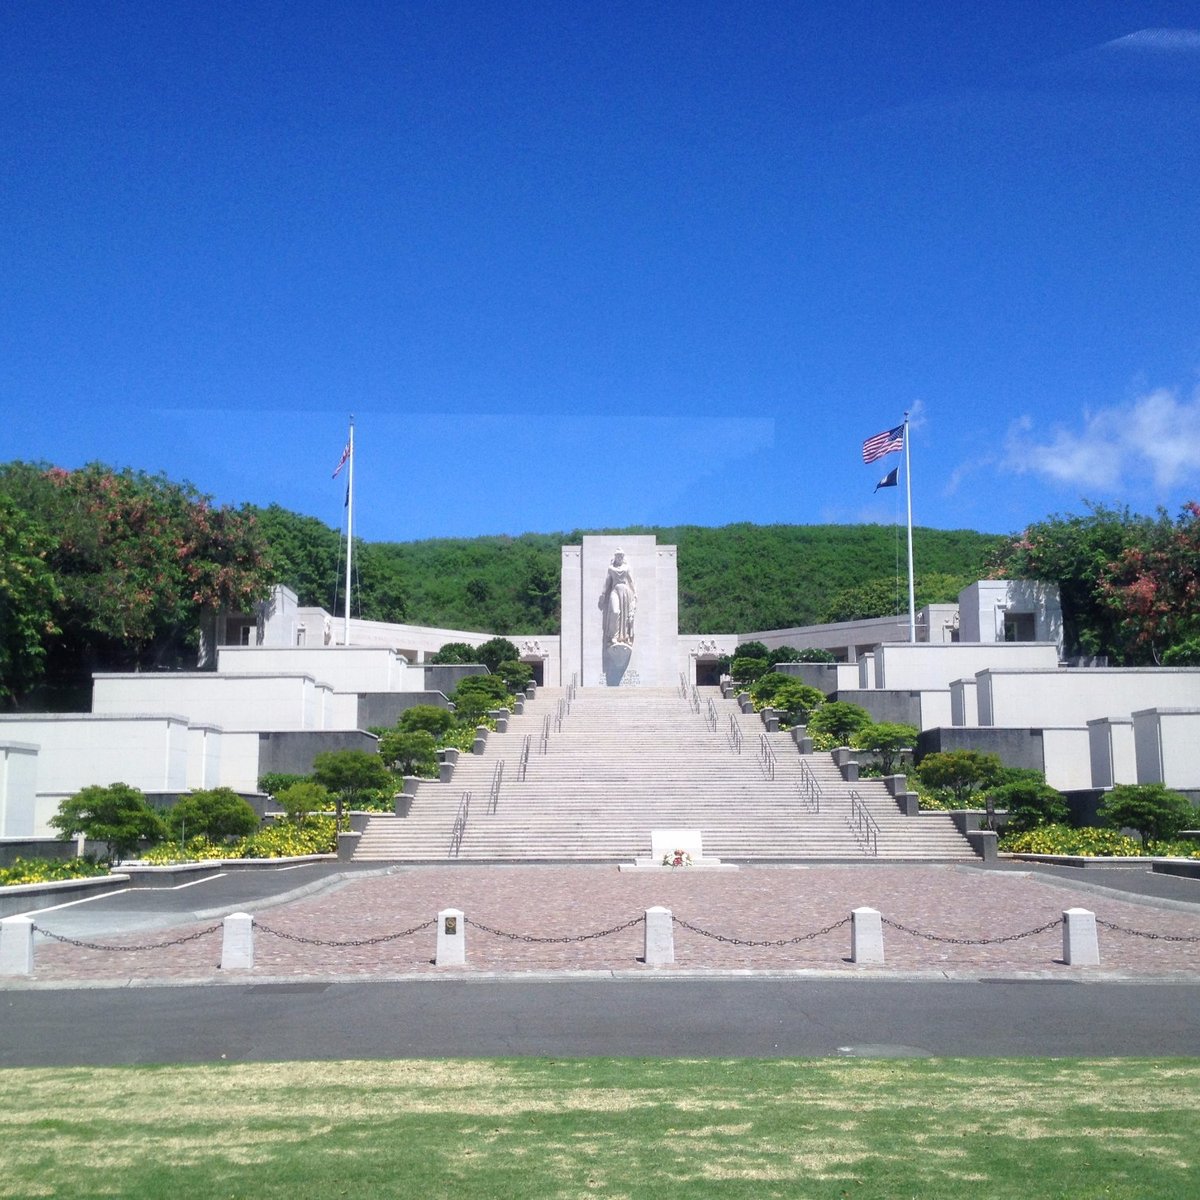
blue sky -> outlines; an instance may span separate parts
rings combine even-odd
[[[914,521],[1006,533],[1055,511],[1082,511],[1082,497],[1146,511],[1200,496],[1200,8],[1194,3],[944,3],[582,2],[72,3],[5,5],[0,23],[0,459],[43,459],[69,467],[96,459],[187,479],[222,502],[275,503],[340,524],[343,491],[331,478],[353,412],[357,431],[356,531],[372,540],[683,523],[902,521],[903,488],[871,493],[895,458],[864,466],[860,443],[912,411]]]

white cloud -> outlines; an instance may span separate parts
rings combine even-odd
[[[1062,484],[1083,484],[1102,490],[1118,490],[1129,480],[1149,476],[1160,493],[1200,473],[1200,388],[1186,401],[1174,390],[1158,389],[1136,398],[1130,405],[1083,413],[1083,430],[1075,431],[1059,426],[1047,437],[1037,437],[1032,420],[1025,416],[1011,426],[1006,439],[1005,465],[1013,471],[1038,475]]]

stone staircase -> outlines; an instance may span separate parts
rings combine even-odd
[[[650,852],[650,829],[700,829],[705,853],[731,862],[961,860],[976,856],[946,813],[903,817],[881,780],[845,784],[829,753],[800,756],[788,733],[765,734],[757,714],[741,714],[734,700],[723,700],[715,688],[699,689],[700,711],[675,688],[580,689],[570,698],[564,689],[542,688],[503,734],[491,733],[484,755],[461,755],[450,782],[421,781],[407,817],[372,816],[356,850],[355,861],[423,862],[470,861],[628,862]],[[877,825],[877,855],[868,852],[849,824],[853,786]],[[822,791],[817,812],[802,800],[802,772],[807,766]],[[493,807],[489,795],[497,764],[503,762],[503,778]],[[518,776],[525,736],[531,743],[523,780]],[[543,748],[542,733],[548,715],[551,730]],[[735,729],[741,733],[740,752],[735,749]]]

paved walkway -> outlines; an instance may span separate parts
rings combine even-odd
[[[751,867],[727,874],[695,871],[620,873],[614,866],[411,867],[334,877],[325,888],[256,909],[255,968],[237,975],[237,982],[288,979],[357,979],[580,971],[664,976],[692,972],[810,972],[849,976],[906,974],[921,977],[1200,980],[1200,929],[1200,905],[1114,891],[1085,880],[1005,868],[898,865]],[[131,950],[91,949],[38,937],[33,985],[195,982],[220,979],[221,930],[208,931],[222,915],[198,910],[179,915],[179,925],[105,937],[72,931],[72,936],[107,946],[133,946],[170,941],[170,946]],[[1062,961],[1061,913],[1068,907],[1086,907],[1121,931],[1100,928],[1100,967],[1067,967]],[[850,962],[850,910],[865,905],[884,915],[885,966],[860,966]],[[644,967],[642,913],[650,905],[665,905],[676,916],[674,967]],[[467,914],[467,966],[435,967],[435,913],[453,906]],[[66,930],[52,912],[35,917],[40,928]],[[569,940],[631,923],[626,929],[584,940]],[[886,921],[945,940],[904,932]],[[6,979],[3,986],[21,986],[27,981]]]

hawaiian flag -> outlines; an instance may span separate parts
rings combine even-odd
[[[869,437],[863,444],[863,462],[869,464],[890,453],[902,450],[904,446],[904,424]]]
[[[343,468],[348,460],[351,452],[350,444],[347,443],[342,453],[338,463],[331,477],[336,478]]]

